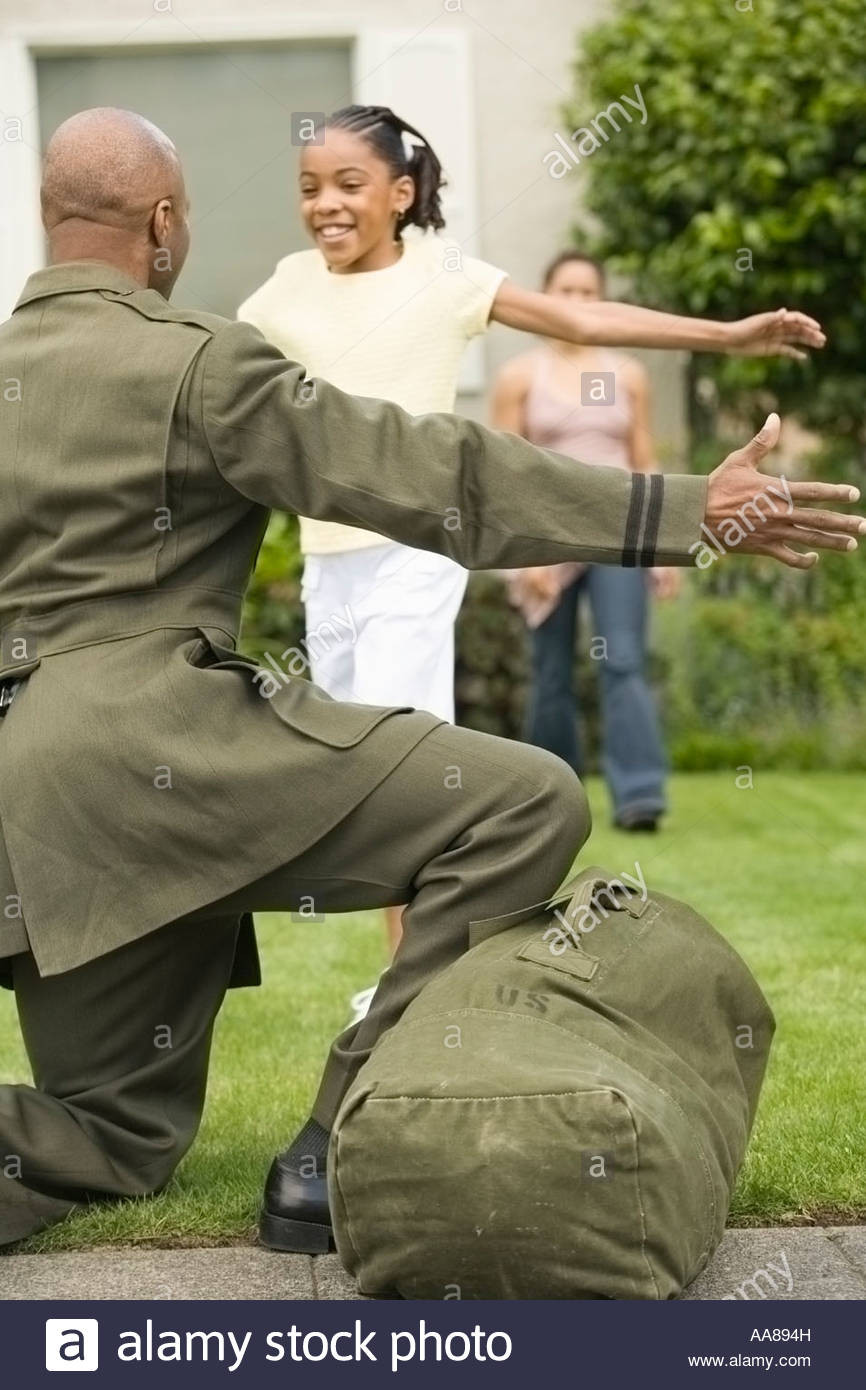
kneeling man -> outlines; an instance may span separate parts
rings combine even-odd
[[[153,1193],[165,1185],[194,1137],[203,1107],[212,1027],[227,986],[258,981],[251,912],[314,903],[318,911],[337,912],[407,903],[403,940],[365,1019],[336,1038],[307,1125],[270,1171],[262,1235],[276,1248],[315,1251],[331,1242],[324,1174],[329,1129],[344,1091],[375,1043],[429,979],[465,951],[469,924],[551,896],[590,830],[581,784],[562,761],[538,749],[453,727],[427,713],[336,702],[303,680],[267,682],[235,648],[242,598],[272,507],[367,528],[476,568],[521,567],[570,560],[629,565],[691,564],[698,543],[768,485],[755,467],[774,441],[778,422],[706,477],[643,477],[579,464],[448,414],[414,418],[387,402],[356,399],[304,374],[247,325],[173,307],[167,300],[188,251],[187,197],[175,148],[160,131],[133,113],[97,109],[72,118],[54,136],[46,156],[42,201],[52,264],[30,277],[10,320],[0,327],[0,378],[19,383],[0,400],[0,961],[14,993],[36,1085],[0,1086],[0,1244],[25,1237],[91,1199]],[[740,546],[804,567],[812,560],[788,546],[853,547],[859,518],[798,507],[803,500],[853,501],[848,486],[793,484],[791,510],[768,518]],[[798,314],[765,315],[770,346],[821,342],[818,326]]]

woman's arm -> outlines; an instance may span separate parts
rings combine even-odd
[[[495,429],[525,436],[525,407],[530,381],[530,369],[525,357],[518,357],[508,362],[499,370],[494,380],[491,402],[491,426]]]
[[[525,355],[513,359],[504,365],[495,377],[491,401],[491,424],[494,429],[526,436],[526,403],[531,380],[531,360]],[[533,566],[512,574],[512,601],[527,613],[526,604],[536,603],[551,605],[558,600],[561,590],[557,577],[557,566]]]
[[[612,301],[583,301],[572,305],[560,297],[528,291],[506,279],[498,292],[491,308],[491,319],[513,328],[576,343],[589,343],[600,346],[649,347],[730,353],[751,356],[776,355],[804,360],[807,355],[794,344],[821,348],[826,340],[819,324],[805,314],[785,309],[755,315],[730,323],[679,316]]]
[[[648,375],[643,365],[633,359],[623,363],[619,375],[629,395],[632,409],[631,424],[628,445],[630,466],[634,472],[651,473],[657,470],[652,437],[650,410],[650,392]]]

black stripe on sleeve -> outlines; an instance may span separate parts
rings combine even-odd
[[[629,508],[626,521],[621,562],[623,567],[633,567],[637,565],[637,545],[642,517],[646,482],[646,475],[637,472],[632,479],[632,488]]]
[[[664,488],[664,478],[659,472],[649,476],[649,498],[644,536],[640,560],[641,566],[645,567],[652,566],[655,562],[655,554],[662,511]]]

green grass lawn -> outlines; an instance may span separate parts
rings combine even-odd
[[[680,775],[671,784],[673,814],[656,837],[627,835],[609,828],[605,792],[596,781],[589,787],[597,825],[580,863],[598,863],[619,873],[639,860],[649,886],[687,900],[730,938],[754,970],[776,1013],[779,1028],[755,1132],[731,1213],[733,1222],[746,1224],[866,1220],[866,776],[756,773],[754,789],[737,789],[734,773]],[[306,1115],[330,1040],[347,1020],[348,995],[374,981],[386,958],[378,916],[367,912],[302,926],[279,914],[259,918],[265,987],[231,993],[217,1026],[208,1103],[200,1137],[168,1190],[158,1198],[91,1209],[29,1243],[28,1250],[78,1249],[107,1243],[220,1244],[252,1239],[261,1187],[273,1152],[287,1142]],[[24,1081],[28,1075],[11,998],[4,990],[0,996],[0,1081]]]

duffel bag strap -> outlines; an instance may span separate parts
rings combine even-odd
[[[650,901],[647,895],[640,896],[629,889],[621,879],[596,866],[592,866],[583,872],[575,882],[574,890],[563,914],[568,921],[572,921],[582,909],[592,909],[594,905],[603,903],[608,911],[625,911],[634,918],[642,916]]]
[[[583,907],[591,909],[592,901],[600,896],[610,902],[612,910],[625,910],[633,917],[641,917],[650,900],[630,893],[622,881],[599,866],[591,866],[566,882],[552,897],[541,902],[527,905],[510,913],[493,918],[469,922],[469,948],[474,947],[490,937],[532,918],[559,909],[568,922],[572,922]]]

